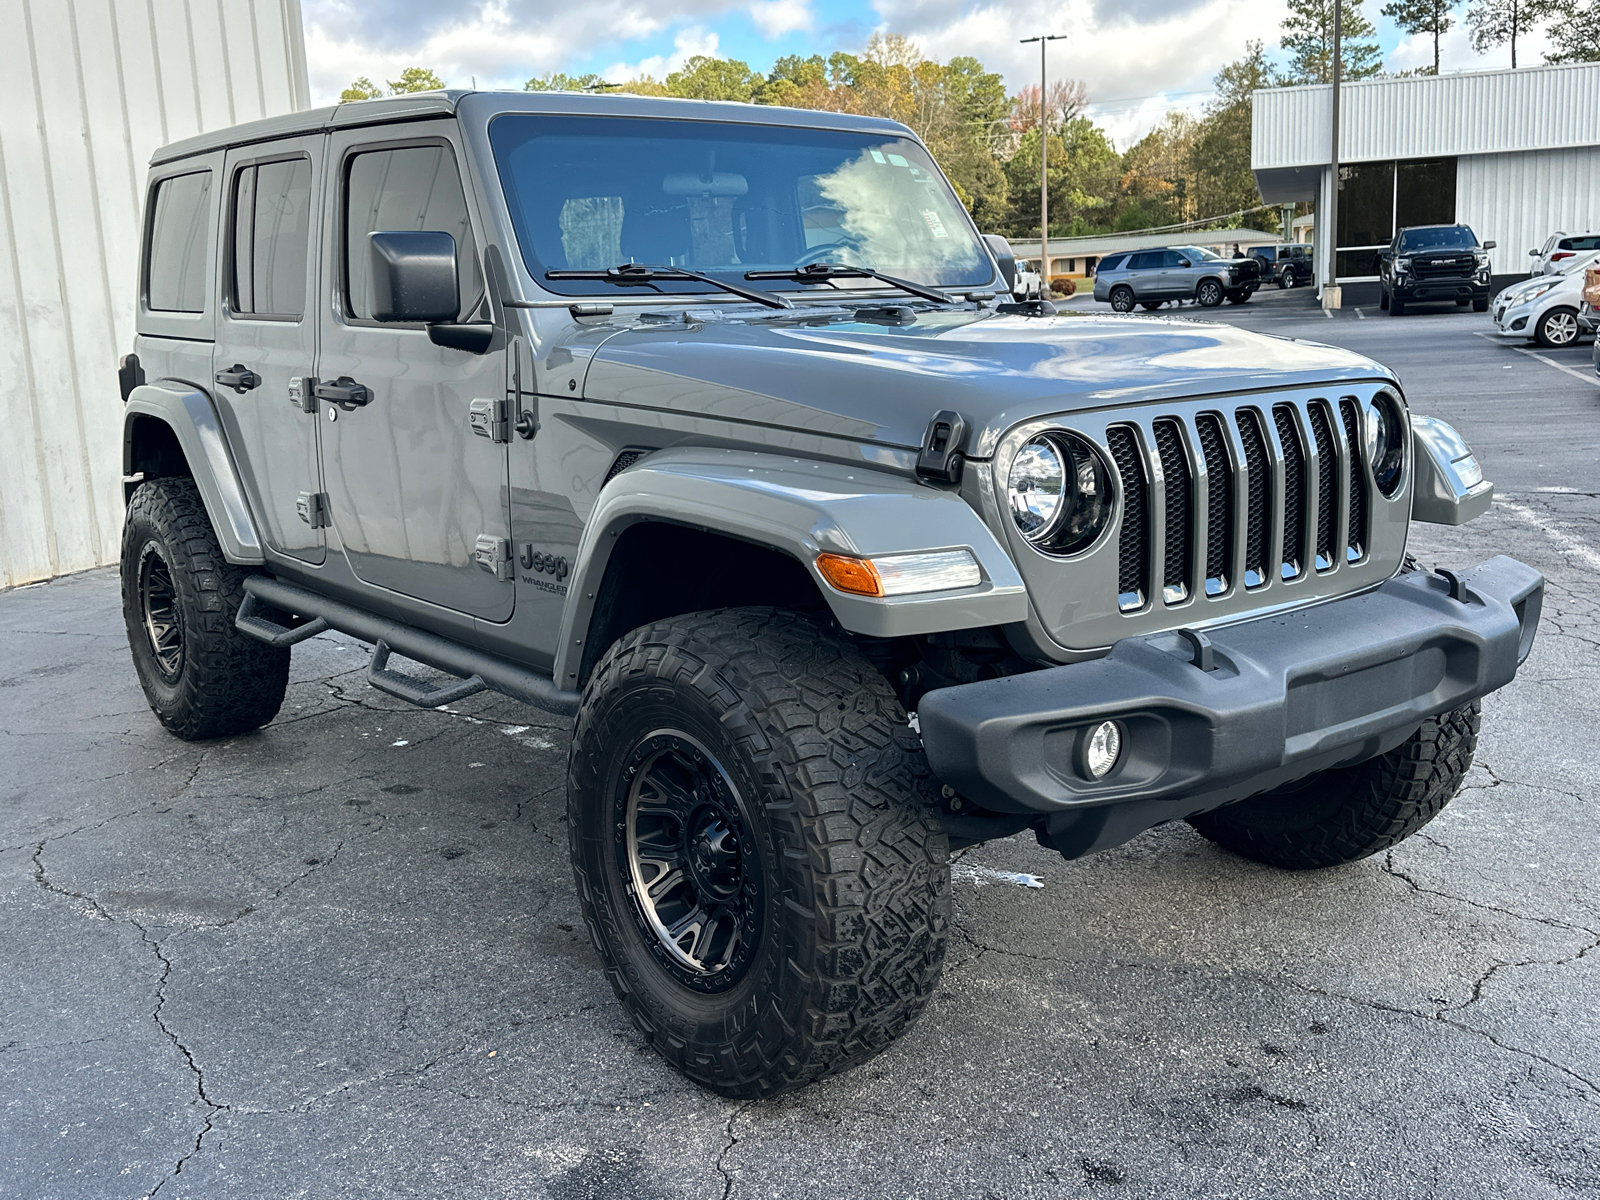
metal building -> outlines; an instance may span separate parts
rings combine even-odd
[[[121,421],[116,362],[132,346],[141,207],[147,161],[158,145],[212,129],[309,106],[300,0],[0,0],[6,34],[0,41],[0,77],[7,81],[0,113],[0,424],[6,443],[0,462],[0,588],[116,561],[121,525]]]
[[[1340,196],[1335,239],[1326,238],[1319,222],[1315,236],[1318,280],[1330,279],[1329,254],[1336,248],[1336,281],[1342,285],[1374,283],[1374,252],[1387,245],[1395,229],[1409,225],[1459,222],[1470,226],[1481,241],[1496,241],[1491,270],[1498,276],[1526,275],[1529,249],[1540,247],[1553,231],[1600,230],[1600,62],[1509,70],[1370,80],[1343,85],[1341,92]],[[1315,85],[1257,91],[1253,98],[1252,166],[1262,198],[1269,203],[1315,201],[1318,212],[1326,210],[1331,184],[1331,87]]]

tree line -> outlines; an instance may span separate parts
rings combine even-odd
[[[1332,81],[1334,0],[1290,0],[1280,34],[1284,65],[1271,62],[1261,41],[1248,42],[1243,57],[1222,67],[1213,81],[1217,93],[1198,116],[1175,110],[1128,150],[1119,153],[1108,134],[1087,115],[1088,91],[1079,80],[1058,81],[1044,97],[1036,84],[1009,94],[1000,75],[968,55],[937,63],[901,35],[874,33],[862,53],[783,57],[764,75],[740,60],[696,55],[661,81],[650,77],[613,84],[593,75],[556,74],[528,79],[526,89],[616,92],[785,106],[887,117],[907,125],[923,139],[981,228],[1016,238],[1038,237],[1041,148],[1048,137],[1051,237],[1130,231],[1244,214],[1244,224],[1279,233],[1279,212],[1263,207],[1250,167],[1251,93],[1260,88]],[[1550,62],[1600,61],[1600,0],[1387,0],[1381,11],[1408,33],[1432,40],[1435,61],[1409,74],[1437,74],[1439,39],[1463,18],[1479,53],[1508,44],[1515,64],[1518,44],[1540,27],[1551,34]],[[1375,28],[1359,0],[1346,0],[1342,16],[1340,63],[1344,79],[1364,79],[1384,73]],[[382,88],[363,76],[342,93],[345,102],[445,87],[434,71],[414,66]]]

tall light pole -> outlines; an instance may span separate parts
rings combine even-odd
[[[1046,113],[1047,109],[1047,77],[1046,56],[1047,42],[1053,40],[1066,40],[1066,35],[1042,35],[1018,40],[1020,44],[1040,43],[1041,52],[1040,130],[1041,134],[1041,246],[1040,277],[1043,291],[1048,291],[1050,270],[1048,242],[1048,146]]]

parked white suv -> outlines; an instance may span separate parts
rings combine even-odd
[[[1555,275],[1539,275],[1508,286],[1495,296],[1491,305],[1493,328],[1497,335],[1511,339],[1529,339],[1545,346],[1567,346],[1577,341],[1581,334],[1593,332],[1593,325],[1580,313],[1586,268],[1600,265],[1600,247],[1593,251],[1576,255],[1559,263]]]
[[[1574,233],[1558,231],[1548,238],[1542,248],[1530,249],[1529,254],[1534,260],[1529,272],[1534,276],[1555,274],[1571,263],[1574,258],[1587,252],[1600,250],[1600,232]]]

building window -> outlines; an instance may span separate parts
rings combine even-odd
[[[1455,223],[1456,158],[1449,158],[1340,165],[1339,196],[1335,274],[1339,281],[1377,278],[1377,253],[1388,246],[1398,228],[1417,225]]]

